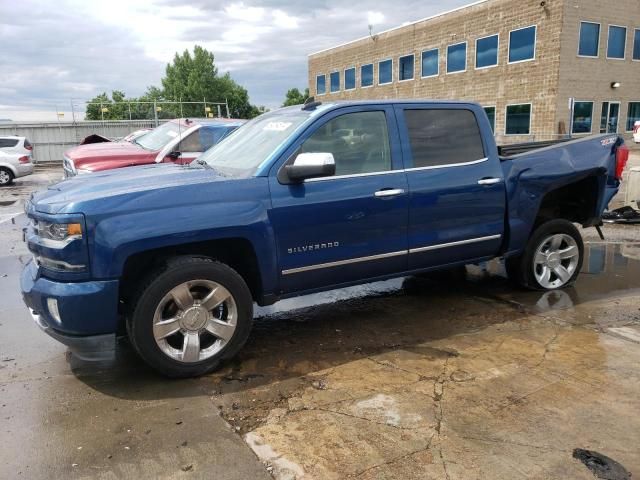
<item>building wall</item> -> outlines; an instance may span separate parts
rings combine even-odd
[[[496,138],[503,142],[535,140],[552,137],[557,133],[557,118],[560,60],[560,37],[563,25],[564,8],[561,0],[547,0],[545,6],[541,6],[541,0],[488,0],[453,12],[385,32],[372,38],[368,37],[334,48],[309,55],[309,89],[319,100],[413,98],[442,99],[459,99],[475,101],[485,106],[496,106]],[[534,60],[521,63],[508,64],[509,31],[537,24],[536,56]],[[515,103],[532,103],[531,135],[523,138],[510,136],[505,138],[505,105]],[[498,67],[475,70],[476,39],[499,33]],[[467,40],[467,69],[464,73],[446,74],[446,46]],[[421,79],[421,51],[439,47],[439,76]],[[414,80],[398,81],[398,58],[411,53],[415,55]],[[377,86],[378,61],[393,58],[394,79],[391,85]],[[360,66],[374,61],[374,87],[360,88]],[[344,68],[356,66],[356,90],[344,91]],[[341,92],[329,93],[329,73],[337,70],[341,71]],[[327,74],[327,95],[316,96],[316,78],[317,74]]]
[[[626,129],[628,103],[632,101],[640,102],[640,61],[632,61],[633,49],[634,29],[640,29],[640,0],[615,0],[615,2],[604,2],[600,0],[565,0],[561,40],[563,48],[561,52],[559,93],[557,99],[558,121],[569,122],[570,113],[568,106],[570,97],[581,100],[594,102],[592,133],[599,133],[601,108],[604,101],[621,101],[621,108],[618,133],[624,133]],[[579,28],[582,20],[601,24],[598,58],[586,58],[578,56]],[[607,59],[608,25],[627,26],[626,56],[625,60]],[[615,90],[610,87],[613,82],[620,82],[621,86]]]

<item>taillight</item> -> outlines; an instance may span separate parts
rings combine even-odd
[[[29,156],[22,156],[18,158],[19,163],[24,164],[30,163],[30,159]]]
[[[616,152],[616,171],[615,175],[618,180],[622,180],[622,175],[628,161],[629,155],[629,148],[624,144],[617,147]]]

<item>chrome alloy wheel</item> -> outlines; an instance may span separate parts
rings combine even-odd
[[[0,185],[4,185],[8,184],[11,180],[11,176],[10,175],[7,171],[0,169]]]
[[[192,280],[176,286],[165,295],[156,308],[153,320],[153,333],[155,340],[161,351],[174,360],[187,363],[194,363],[208,359],[220,351],[231,340],[237,325],[238,310],[233,296],[225,287],[211,280]]]
[[[535,253],[533,261],[534,274],[540,286],[549,289],[553,289],[561,287],[567,283],[573,276],[579,263],[580,252],[577,243],[570,235],[564,234],[553,234],[543,240],[540,244]]]

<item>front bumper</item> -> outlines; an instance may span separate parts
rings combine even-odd
[[[46,333],[69,347],[82,358],[94,357],[101,360],[100,355],[88,355],[98,348],[108,352],[113,350],[119,321],[118,310],[118,281],[58,282],[41,276],[39,267],[31,260],[23,270],[21,277],[21,289],[24,301],[31,311],[35,321]],[[60,320],[56,319],[49,310],[48,299],[56,299]]]
[[[81,360],[90,361],[108,361],[115,359],[115,353],[116,337],[115,333],[90,336],[77,336],[65,335],[52,329],[46,322],[42,316],[29,309],[33,319],[40,329],[53,338],[63,344],[67,346],[72,353]]]
[[[34,169],[34,164],[32,163],[28,163],[26,164],[20,164],[16,166],[16,178],[24,177],[25,176],[30,175],[33,173]]]

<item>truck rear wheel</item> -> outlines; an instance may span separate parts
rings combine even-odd
[[[247,339],[252,326],[253,304],[251,293],[241,276],[228,266],[210,259],[189,256],[172,259],[150,274],[135,295],[131,313],[127,319],[127,329],[131,342],[140,355],[149,365],[166,376],[180,378],[199,376],[217,368],[223,360],[234,356],[242,347]]]
[[[571,222],[561,219],[556,219],[540,224],[535,230],[529,240],[522,255],[507,259],[506,265],[508,274],[510,278],[526,288],[537,290],[553,290],[566,287],[574,283],[580,271],[583,262],[584,246],[580,233]]]

